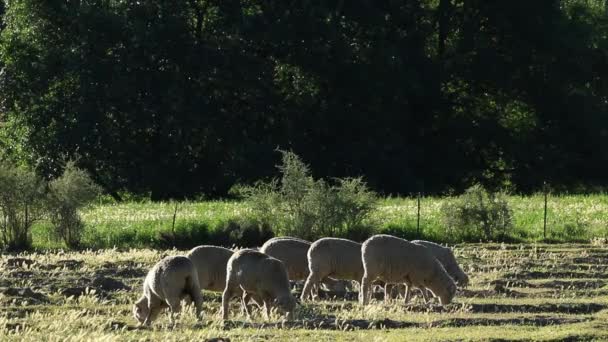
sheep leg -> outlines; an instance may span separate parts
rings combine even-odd
[[[429,292],[431,291],[426,288],[422,288],[424,289],[421,289],[422,294],[425,304],[429,304],[430,300]]]
[[[314,284],[311,290],[311,297],[313,301],[319,298],[319,284]]]
[[[176,316],[180,313],[181,307],[180,298],[179,297],[175,298],[167,299],[166,302],[169,307],[170,311],[170,322],[173,326],[176,322]]]
[[[268,320],[270,319],[270,315],[271,307],[270,302],[269,302],[266,300],[264,300],[264,305],[265,319]]]
[[[384,290],[384,300],[385,304],[389,304],[391,299],[391,296],[393,288],[392,283],[390,286],[389,283],[385,283]]]
[[[405,304],[409,303],[411,291],[410,287],[406,282],[405,286],[404,303]]]
[[[229,284],[227,283],[226,287],[222,295],[222,318],[223,320],[227,320],[229,316],[229,303],[232,298],[233,298],[234,292],[233,287]]]
[[[371,279],[368,274],[365,274],[362,279],[360,287],[360,291],[359,298],[361,304],[363,305],[367,305],[371,296]]]
[[[305,301],[310,295],[312,288],[320,281],[320,277],[315,273],[311,272],[307,278],[306,282],[303,289],[301,296],[301,301]]]
[[[148,307],[148,312],[145,319],[143,323],[144,326],[148,326],[151,324],[152,320],[154,320],[160,311],[161,309],[161,302],[157,297],[153,296],[149,296],[148,299],[147,303]]]
[[[242,299],[242,305],[248,318],[251,319],[251,310],[249,306],[247,305],[251,299],[252,296],[246,292],[243,292]]]
[[[193,290],[192,292],[191,290],[190,297],[191,297],[195,307],[195,311],[197,320],[201,320],[202,316],[202,310],[203,300],[202,295],[200,291]]]

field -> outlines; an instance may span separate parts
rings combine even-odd
[[[378,292],[372,305],[363,307],[354,301],[355,292],[342,297],[298,306],[295,321],[284,322],[276,315],[266,322],[258,312],[251,321],[241,314],[235,301],[231,320],[224,323],[218,318],[219,294],[205,293],[205,316],[202,323],[197,323],[191,311],[185,310],[175,327],[169,327],[168,315],[162,315],[151,329],[139,328],[131,314],[131,305],[140,294],[145,270],[163,255],[181,253],[176,250],[158,251],[143,249],[73,252],[25,253],[17,255],[3,255],[0,260],[0,340],[47,340],[200,340],[219,337],[229,338],[233,341],[298,340],[363,340],[367,341],[440,340],[604,340],[608,338],[608,246],[597,244],[470,244],[458,245],[454,251],[471,279],[471,285],[466,289],[459,290],[453,303],[443,308],[436,305],[425,305],[417,296],[407,305],[398,300],[386,305],[381,300],[383,294]]]
[[[135,248],[158,247],[159,233],[171,231],[176,205],[172,203],[130,202],[126,203],[99,203],[81,212],[87,228],[83,238],[84,246],[92,248],[133,247]],[[550,196],[548,203],[547,226],[547,239],[559,242],[579,242],[588,241],[595,237],[608,237],[608,195],[598,195],[582,195]],[[417,203],[415,198],[390,198],[382,199],[370,218],[368,223],[378,232],[388,232],[406,237],[419,237],[436,241],[450,241],[443,228],[441,208],[444,202],[450,200],[449,197],[437,198],[426,197],[421,200],[420,221],[420,235],[416,229],[417,214]],[[251,212],[244,203],[232,201],[179,202],[175,225],[175,231],[197,236],[204,239],[209,233],[223,229],[229,221],[246,217]],[[509,196],[508,201],[513,213],[513,230],[510,235],[515,241],[536,242],[543,239],[543,222],[544,204],[542,195],[525,196]],[[34,227],[33,234],[34,247],[39,249],[62,248],[62,244],[55,240],[47,224],[43,220]]]

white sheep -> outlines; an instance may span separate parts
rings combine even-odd
[[[311,242],[297,238],[287,237],[275,237],[265,242],[259,250],[261,252],[282,261],[287,269],[289,279],[293,281],[298,280],[305,280],[309,273],[308,266],[307,255]]]
[[[313,287],[323,281],[327,281],[329,277],[336,279],[343,279],[359,281],[363,274],[363,266],[361,260],[361,244],[350,240],[337,238],[323,238],[314,242],[309,249],[307,254],[308,260],[309,273],[301,295],[301,300],[305,300],[309,297]]]
[[[194,248],[185,255],[192,261],[197,270],[200,288],[206,290],[220,292],[225,289],[226,275],[226,268],[228,260],[232,256],[233,251],[223,247],[207,245],[203,245]]]
[[[401,283],[406,285],[405,303],[409,301],[410,288],[414,286],[422,289],[427,288],[435,295],[439,297],[440,304],[445,305],[450,303],[456,291],[456,284],[430,250],[426,247],[412,243],[406,240],[392,236],[383,234],[373,236],[364,242],[361,249],[364,272],[361,284],[360,302],[365,305],[371,296],[371,285],[374,280],[379,279],[392,284]],[[384,299],[388,301],[388,295]]]
[[[274,237],[263,244],[259,251],[282,261],[285,265],[287,269],[290,281],[295,281],[306,280],[309,274],[308,257],[307,258],[308,251],[312,243],[309,241],[292,237]],[[327,290],[345,293],[347,287],[347,283],[343,281],[339,281],[331,278],[327,278],[322,283]]]
[[[152,267],[145,279],[143,286],[143,294],[133,307],[133,314],[140,324],[149,325],[158,315],[163,308],[170,308],[170,317],[172,324],[174,321],[174,315],[180,312],[180,303],[182,299],[189,299],[194,302],[197,318],[201,316],[202,299],[198,279],[198,275],[196,269],[190,259],[184,256],[170,256],[164,258]]]
[[[447,272],[454,280],[458,286],[466,287],[469,282],[469,278],[459,266],[451,249],[432,242],[421,240],[414,240],[410,242],[427,247],[442,264]],[[392,294],[391,285],[387,285],[385,288],[385,296]],[[425,300],[428,300],[429,294],[427,289],[420,289],[422,292]]]
[[[242,294],[242,302],[249,316],[250,314],[249,308],[245,305],[252,296],[259,298],[264,305],[266,317],[268,320],[271,307],[278,307],[287,313],[287,319],[291,319],[295,308],[296,302],[290,291],[290,286],[286,268],[281,261],[258,251],[251,249],[243,249],[234,253],[228,261],[227,266],[227,272],[226,285],[222,297],[222,317],[225,321],[228,317],[229,301],[235,296]]]
[[[196,246],[185,255],[193,262],[196,267],[199,279],[199,283],[201,290],[205,290],[217,292],[224,292],[226,281],[226,274],[227,264],[234,251],[230,249],[222,247],[209,245]],[[254,295],[247,297],[252,299],[256,305],[260,306],[261,300]],[[241,309],[246,310],[247,306]],[[238,295],[242,295],[241,291]]]
[[[458,264],[454,255],[451,249],[432,242],[421,240],[413,240],[412,243],[420,245],[427,247],[440,262],[448,273],[454,280],[459,286],[466,287],[469,282],[469,278],[464,272]]]

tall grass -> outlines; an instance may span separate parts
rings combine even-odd
[[[210,243],[208,238],[226,228],[230,222],[241,221],[250,215],[251,211],[244,203],[235,201],[204,201],[200,202],[179,202],[174,225],[173,218],[176,203],[161,202],[106,204],[98,204],[81,212],[86,227],[83,236],[82,246],[93,248],[124,247],[158,247],[162,233],[171,233],[173,229],[178,234],[187,234],[193,238],[192,244]],[[608,237],[608,196],[601,194],[595,195],[566,195],[549,197],[547,222],[548,240],[568,242],[585,241],[595,237]],[[438,241],[449,241],[443,222],[441,208],[444,202],[452,199],[448,197],[427,197],[422,199],[420,211],[420,235],[417,231],[417,198],[383,198],[368,220],[375,233],[384,232],[411,239],[420,238]],[[530,196],[509,196],[507,200],[513,212],[514,228],[511,239],[530,242],[543,240],[543,212],[544,208],[543,195],[539,194]],[[62,247],[62,243],[53,239],[49,225],[43,221],[33,227],[34,248],[55,248]],[[230,242],[238,244],[238,240]]]

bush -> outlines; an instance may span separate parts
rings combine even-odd
[[[324,180],[316,180],[311,176],[309,167],[293,152],[280,151],[282,155],[282,163],[278,168],[281,174],[281,179],[274,179],[269,182],[258,182],[252,186],[236,186],[231,189],[231,193],[245,198],[253,213],[253,219],[264,225],[272,227],[276,235],[289,235],[311,240],[326,236],[368,236],[371,231],[365,224],[377,201],[377,195],[368,188],[361,178],[351,178],[337,179],[332,186]]]
[[[68,247],[79,247],[84,225],[79,215],[78,210],[84,207],[93,201],[99,194],[101,190],[99,186],[94,183],[86,171],[77,168],[73,161],[67,161],[63,174],[49,183],[47,198],[46,204],[50,219],[57,237],[63,240]]]
[[[21,250],[31,247],[31,228],[34,222],[41,218],[43,213],[44,182],[39,178],[33,172],[12,166],[4,162],[0,162],[0,222],[1,240],[3,248],[10,250]]]
[[[446,230],[446,236],[454,241],[497,240],[504,240],[511,231],[513,227],[512,220],[512,212],[507,202],[505,194],[501,193],[495,193],[486,191],[481,185],[475,185],[466,190],[464,194],[455,199],[451,200],[445,202],[441,209],[442,214]]]

